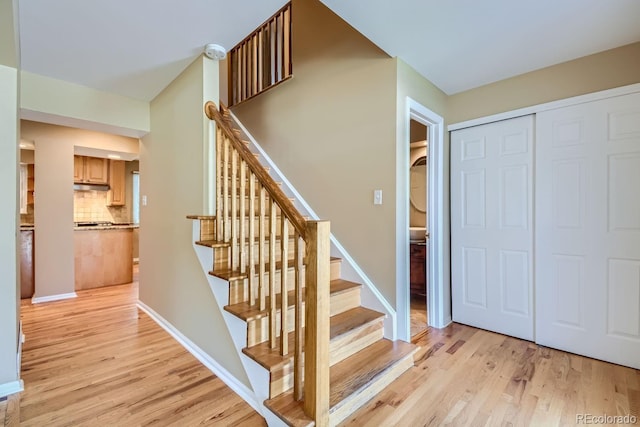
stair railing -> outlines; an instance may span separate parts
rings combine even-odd
[[[289,2],[247,37],[230,50],[228,57],[228,102],[232,106],[251,98],[279,84],[292,76],[291,25],[292,20],[291,3]]]
[[[298,401],[302,400],[305,413],[315,421],[318,426],[328,425],[329,399],[329,338],[330,222],[306,220],[241,139],[232,125],[229,112],[222,104],[219,111],[213,102],[206,102],[205,113],[216,125],[216,208],[215,239],[230,243],[228,268],[247,277],[247,295],[250,305],[268,313],[269,346],[274,350],[277,346],[277,337],[280,336],[280,355],[285,356],[293,351],[294,367],[294,398]],[[280,317],[276,314],[278,289],[280,297]],[[294,305],[293,320],[289,318],[287,307]],[[293,350],[289,348],[289,331],[293,332]],[[293,249],[289,244],[289,232],[293,232]],[[276,279],[278,259],[280,266],[280,279]],[[293,301],[289,301],[289,292],[292,287]],[[289,262],[293,272],[290,283]],[[305,272],[303,289],[302,271],[304,267]]]

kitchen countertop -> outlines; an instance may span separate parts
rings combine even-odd
[[[75,226],[73,230],[79,231],[102,230],[112,230],[131,229],[135,229],[139,228],[139,224],[114,224],[110,225],[106,225],[86,226]]]
[[[33,231],[34,229],[34,225],[32,224],[21,224],[20,227],[20,231]]]

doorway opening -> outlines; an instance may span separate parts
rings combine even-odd
[[[428,183],[427,175],[428,165],[427,157],[428,149],[428,126],[410,118],[409,135],[409,228],[410,280],[409,284],[410,294],[410,334],[413,339],[427,329],[427,289],[428,285],[427,266],[427,258],[426,254],[428,234],[427,222],[428,214]]]
[[[396,224],[396,232],[399,237],[396,242],[397,287],[396,285],[397,323],[396,338],[407,341],[411,341],[411,311],[410,280],[410,242],[411,238],[410,219],[410,168],[414,164],[410,162],[410,132],[411,120],[419,123],[426,129],[425,162],[426,170],[424,187],[425,191],[424,197],[429,214],[425,219],[424,235],[425,271],[426,296],[425,300],[427,323],[428,327],[443,328],[451,322],[449,271],[450,257],[448,251],[448,222],[445,217],[448,201],[444,190],[448,190],[445,175],[447,171],[445,167],[444,121],[442,117],[411,98],[407,97],[405,114],[406,120],[404,138],[397,139],[397,189],[396,210],[398,214]],[[427,229],[430,236],[426,240]]]

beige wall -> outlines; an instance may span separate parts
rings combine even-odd
[[[21,71],[21,113],[23,118],[36,121],[55,124],[135,137],[139,137],[149,132],[149,103],[115,94],[109,93],[40,75]]]
[[[453,95],[449,98],[448,113],[450,123],[454,123],[552,101],[613,88],[640,82],[640,42],[632,44],[552,66]]]
[[[138,139],[67,127],[21,120],[21,138],[35,142],[35,188],[34,221],[36,229],[35,248],[35,297],[44,297],[74,292],[74,255],[73,232],[74,210],[73,175],[73,161],[74,147],[85,147],[129,153],[137,153],[139,144]]]
[[[139,298],[205,351],[240,381],[249,387],[249,382],[204,273],[192,246],[192,222],[185,216],[203,212],[205,201],[203,195],[206,173],[203,154],[208,143],[206,132],[210,122],[203,113],[204,100],[218,100],[217,87],[205,89],[205,81],[218,79],[216,63],[201,56],[193,63],[151,102],[151,132],[142,139],[140,160],[141,194],[147,196],[149,205],[141,207],[140,239],[140,277]]]
[[[0,0],[0,64],[13,68],[18,68],[19,61],[18,58],[17,28],[14,24],[14,11],[17,12],[17,0]]]
[[[39,298],[71,293],[75,291],[74,280],[73,203],[73,141],[43,136],[34,139],[36,147],[35,156],[34,203],[34,214],[35,236],[34,242],[35,260],[35,290],[34,297]]]
[[[395,299],[395,202],[395,154],[396,62],[342,20],[317,0],[293,0],[293,78],[278,87],[234,108],[234,112],[320,217],[331,221],[331,231],[392,304]],[[373,206],[373,189],[383,189],[383,206]]]
[[[18,131],[18,73],[17,69],[0,65],[0,134],[0,195],[3,201],[0,205],[0,386],[18,380],[17,354],[18,340],[19,308],[19,293],[18,242],[18,175],[19,152],[18,147],[19,136]],[[0,27],[0,36],[5,33]]]

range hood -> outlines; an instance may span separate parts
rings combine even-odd
[[[72,188],[76,191],[108,191],[111,187],[108,185],[94,184],[74,184]]]

